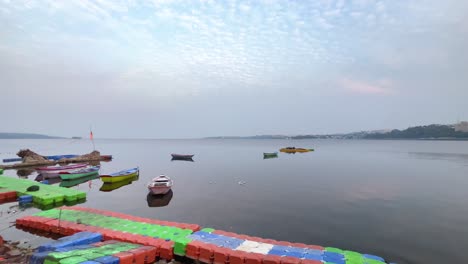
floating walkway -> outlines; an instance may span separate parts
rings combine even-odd
[[[359,264],[382,264],[387,263],[383,258],[369,254],[363,254],[331,247],[326,247],[286,242],[247,236],[208,228],[201,229],[199,225],[156,220],[132,216],[120,213],[76,206],[72,206],[40,212],[32,216],[27,216],[16,220],[17,227],[28,231],[67,235],[71,235],[82,231],[94,232],[102,234],[104,240],[114,240],[147,246],[155,248],[155,257],[170,260],[176,256],[185,257],[206,263],[225,264]],[[132,258],[131,262],[127,262],[122,259],[117,263],[149,263],[147,262],[138,262],[136,253],[126,258]]]
[[[51,264],[67,263],[72,264],[80,263],[87,264],[100,264],[102,263],[111,264],[153,263],[156,259],[156,247],[147,246],[110,240],[101,243],[102,235],[98,233],[82,232],[69,236],[61,238],[54,242],[45,244],[37,248],[35,253],[30,257],[30,264],[40,264],[44,263]]]
[[[21,179],[3,176],[0,176],[0,188],[4,188],[9,190],[17,192],[17,196],[27,195],[31,195],[33,198],[33,203],[34,203],[44,208],[44,209],[51,208],[65,204],[75,204],[86,200],[86,192],[56,186],[38,183],[38,182],[25,179]],[[27,188],[34,185],[40,186],[38,191],[27,191]]]

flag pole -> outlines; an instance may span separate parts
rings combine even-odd
[[[95,151],[95,144],[93,139],[93,135],[92,128],[90,125],[90,139],[93,145],[93,151]]]

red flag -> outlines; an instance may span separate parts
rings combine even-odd
[[[90,140],[93,140],[93,134],[91,130],[90,133]]]

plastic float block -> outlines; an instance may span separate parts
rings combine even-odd
[[[301,264],[322,264],[324,263],[318,260],[302,259],[301,262]],[[361,264],[359,263],[348,263],[351,264]]]
[[[342,254],[345,252],[341,249],[332,247],[328,247],[324,248],[325,251],[338,253]]]
[[[42,252],[36,252],[31,255],[29,264],[41,264],[43,263],[45,259],[51,251],[44,251]]]
[[[134,263],[139,264],[143,264],[145,263],[146,255],[146,251],[138,248],[134,249],[133,249],[126,251],[129,253],[133,254],[134,259]]]
[[[87,260],[89,261],[85,261],[78,264],[100,264],[102,263],[95,261],[91,260]]]
[[[214,250],[215,246],[210,244],[205,244],[199,248],[199,255],[198,260],[205,263],[210,263],[213,261],[214,257]]]
[[[268,255],[264,256],[263,260],[263,264],[280,264],[281,262],[281,257],[276,255]]]
[[[226,248],[215,247],[213,253],[213,263],[218,264],[230,263],[229,262],[229,258],[233,251],[233,250]]]
[[[174,242],[170,241],[166,241],[162,243],[160,247],[160,257],[167,260],[172,260],[173,258],[173,250]]]
[[[94,261],[95,261],[102,264],[119,264],[119,258],[118,258],[114,256],[105,256],[98,258],[94,259]],[[149,263],[151,263],[150,261]]]
[[[145,255],[145,263],[153,263],[155,260],[156,262],[157,250],[155,247],[149,246],[145,246],[138,248],[146,252]]]
[[[122,264],[133,264],[133,259],[134,255],[130,253],[126,252],[122,252],[112,255],[115,257],[119,259],[119,263]]]
[[[287,257],[282,257],[281,260],[281,264],[300,264],[301,260],[301,259],[293,257],[285,256]]]
[[[241,251],[232,251],[229,257],[229,263],[232,264],[244,264],[245,262],[245,257],[246,253]]]
[[[262,260],[264,256],[264,255],[257,253],[249,253],[245,255],[245,264],[262,264]]]

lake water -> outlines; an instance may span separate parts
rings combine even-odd
[[[208,227],[268,238],[343,248],[382,256],[388,260],[400,263],[468,263],[466,251],[468,244],[468,141],[372,141],[350,140],[95,140],[96,148],[103,154],[113,154],[113,162],[102,163],[101,174],[137,166],[141,167],[139,180],[110,192],[100,192],[102,182],[98,179],[72,187],[88,192],[86,206],[165,220],[193,223]],[[93,149],[89,140],[65,140],[0,140],[0,158],[13,157],[20,148],[29,148],[44,155],[86,153]],[[174,179],[173,195],[164,201],[147,199],[146,182],[162,173]],[[25,238],[39,244],[42,239],[7,226],[15,217],[34,213],[38,209],[30,209],[14,214],[7,214],[9,204],[0,206],[2,213],[0,234],[11,239]],[[316,148],[315,152],[300,154],[279,154],[279,158],[263,160],[263,152],[272,152],[286,146]],[[170,153],[195,153],[194,162],[171,161]],[[18,177],[16,171],[8,170],[5,175]],[[34,172],[29,179],[37,177]]]

